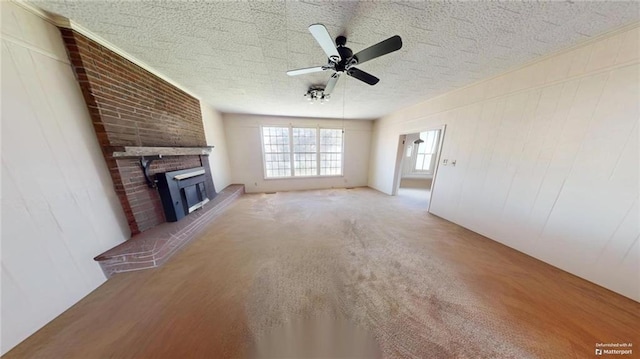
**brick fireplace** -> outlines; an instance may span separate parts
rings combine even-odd
[[[157,190],[149,187],[141,163],[142,156],[120,156],[129,148],[207,148],[199,101],[186,93],[107,48],[73,30],[61,28],[61,33],[91,117],[96,134],[116,190],[133,236],[165,222],[165,217],[160,197]],[[209,170],[208,156],[202,154],[182,155],[153,156],[148,175],[198,167],[206,169],[206,191],[211,200],[216,195]]]

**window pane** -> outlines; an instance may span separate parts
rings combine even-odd
[[[424,142],[420,144],[417,150],[417,153],[415,165],[415,171],[432,171],[432,161],[435,155],[437,149],[439,138],[440,130],[432,130],[430,131],[421,132],[419,136]]]
[[[291,176],[290,150],[289,141],[289,129],[286,127],[263,127],[264,158],[265,160],[266,178],[275,177],[284,177]]]
[[[342,129],[320,129],[320,152],[342,152]]]
[[[317,175],[317,128],[292,128],[293,136],[294,171],[294,176],[313,176]]]
[[[433,155],[431,154],[427,154],[429,155],[425,155],[424,161],[422,166],[422,170],[427,171],[429,171],[431,166],[431,160]]]
[[[294,153],[294,176],[312,176],[317,175],[317,162],[316,153],[305,154],[299,153]]]
[[[342,155],[340,154],[326,153],[328,154],[321,154],[321,175],[342,175]]]
[[[304,153],[316,152],[316,128],[293,128],[293,135],[294,153],[299,152],[306,152]]]
[[[422,170],[423,166],[423,162],[424,162],[425,155],[421,154],[418,154],[416,159],[416,163],[415,168],[417,170]]]
[[[434,133],[434,131],[428,131],[420,134],[420,137],[426,142],[422,143],[424,144],[424,152],[428,154],[433,146],[433,143],[435,138]]]
[[[343,133],[342,129],[320,129],[320,175],[342,175],[343,137]]]
[[[435,152],[437,145],[437,139],[439,130],[433,130],[431,131],[421,132],[420,137],[424,142],[420,146],[418,150],[419,153],[428,154],[432,154]]]

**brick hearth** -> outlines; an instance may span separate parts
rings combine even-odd
[[[164,223],[144,232],[98,256],[94,259],[99,262],[107,278],[117,273],[153,268],[157,267],[163,264],[182,247],[195,238],[200,234],[207,224],[216,217],[235,200],[244,193],[244,185],[230,185],[222,191],[211,201],[198,210],[178,222]]]

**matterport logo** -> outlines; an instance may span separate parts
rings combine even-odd
[[[631,343],[596,343],[595,355],[599,356],[606,355],[633,355],[633,349],[632,351],[633,344]]]

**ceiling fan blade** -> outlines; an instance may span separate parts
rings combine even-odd
[[[328,31],[324,25],[320,24],[314,24],[309,26],[309,30],[318,43],[332,62],[338,62],[341,60],[340,56],[332,39]]]
[[[353,67],[351,67],[347,72],[347,74],[370,85],[374,85],[378,83],[379,81],[380,80],[376,77],[368,73]]]
[[[287,75],[292,76],[296,76],[304,74],[319,72],[323,71],[327,69],[327,67],[323,66],[318,66],[316,67],[304,68],[287,71]]]
[[[325,94],[331,94],[337,83],[340,76],[340,73],[337,72],[332,75],[327,84],[324,91]]]
[[[357,60],[357,65],[365,62],[387,54],[398,50],[402,48],[402,41],[400,36],[396,35],[376,44],[369,47],[355,54],[354,56]]]

